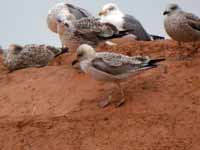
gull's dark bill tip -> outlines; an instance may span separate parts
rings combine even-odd
[[[72,61],[72,66],[76,65],[79,61],[76,59]]]

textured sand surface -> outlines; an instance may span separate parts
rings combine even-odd
[[[103,44],[99,45],[98,50],[108,49],[110,51],[119,52],[130,55],[149,55],[156,58],[165,56],[167,59],[161,66],[157,68],[138,75],[127,80],[123,85],[126,89],[126,94],[127,102],[121,108],[115,108],[113,104],[104,109],[98,108],[97,103],[103,96],[108,94],[112,89],[117,89],[116,87],[110,84],[102,84],[79,72],[71,67],[70,63],[74,56],[70,54],[66,54],[58,58],[48,66],[43,68],[32,68],[15,71],[9,74],[1,64],[0,67],[0,149],[5,150],[60,150],[64,149],[69,150],[187,150],[200,150],[200,64],[199,53],[190,60],[181,61],[176,59],[180,51],[187,54],[192,45],[187,45],[187,48],[179,48],[175,42],[171,41],[139,42],[131,41],[127,40],[115,40],[119,46],[109,47]],[[115,90],[113,100],[118,99],[119,93]]]

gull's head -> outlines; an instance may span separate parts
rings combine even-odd
[[[70,29],[70,28],[74,28],[74,23],[76,20],[75,16],[74,16],[70,14],[63,16],[59,16],[57,17],[57,21],[60,25],[64,25],[66,27]]]
[[[119,14],[120,13],[121,15],[121,12],[116,4],[112,3],[107,3],[109,4],[104,5],[99,13],[99,16],[102,16],[100,17],[105,16]]]
[[[169,16],[177,12],[181,11],[181,8],[176,4],[169,4],[166,8],[164,12],[163,11],[163,15],[168,16]]]
[[[87,44],[83,44],[79,46],[76,52],[76,56],[77,58],[72,62],[72,66],[75,68],[77,68],[77,64],[81,63],[80,62],[85,60],[94,58],[96,53],[94,49],[94,48]]]
[[[77,59],[80,61],[88,59],[95,57],[96,52],[95,51],[93,47],[87,44],[82,44],[82,45],[78,47],[77,52]]]
[[[15,44],[11,44],[10,46],[9,44],[8,51],[11,52],[13,54],[17,54],[24,48],[22,46]]]

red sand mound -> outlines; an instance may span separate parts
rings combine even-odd
[[[200,150],[200,61],[198,53],[190,60],[181,61],[177,59],[178,53],[183,52],[187,54],[188,50],[191,46],[187,44],[187,48],[179,48],[174,41],[137,42],[124,40],[115,40],[119,46],[110,47],[103,44],[98,47],[98,50],[107,50],[133,55],[139,54],[144,55],[149,55],[156,58],[165,56],[167,59],[161,66],[157,68],[138,75],[129,79],[123,85],[126,90],[126,94],[127,102],[121,108],[115,108],[113,104],[104,109],[97,108],[97,101],[104,96],[109,94],[112,89],[117,89],[115,86],[108,84],[102,84],[79,72],[71,67],[70,63],[74,56],[69,54],[59,57],[49,66],[42,68],[32,68],[20,70],[8,74],[4,67],[0,66],[0,149],[11,150],[21,150],[25,149],[32,150],[134,150]],[[113,99],[118,97],[119,93],[115,90]]]

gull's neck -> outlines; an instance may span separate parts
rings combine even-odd
[[[111,12],[107,15],[106,16],[102,16],[100,20],[102,23],[110,23],[116,26],[118,30],[122,31],[123,29],[123,17],[125,16],[120,10],[116,10],[112,12]]]
[[[106,18],[107,17],[113,16],[117,17],[121,17],[119,18],[124,17],[124,15],[120,10],[116,10],[111,12],[106,16],[102,16]]]

